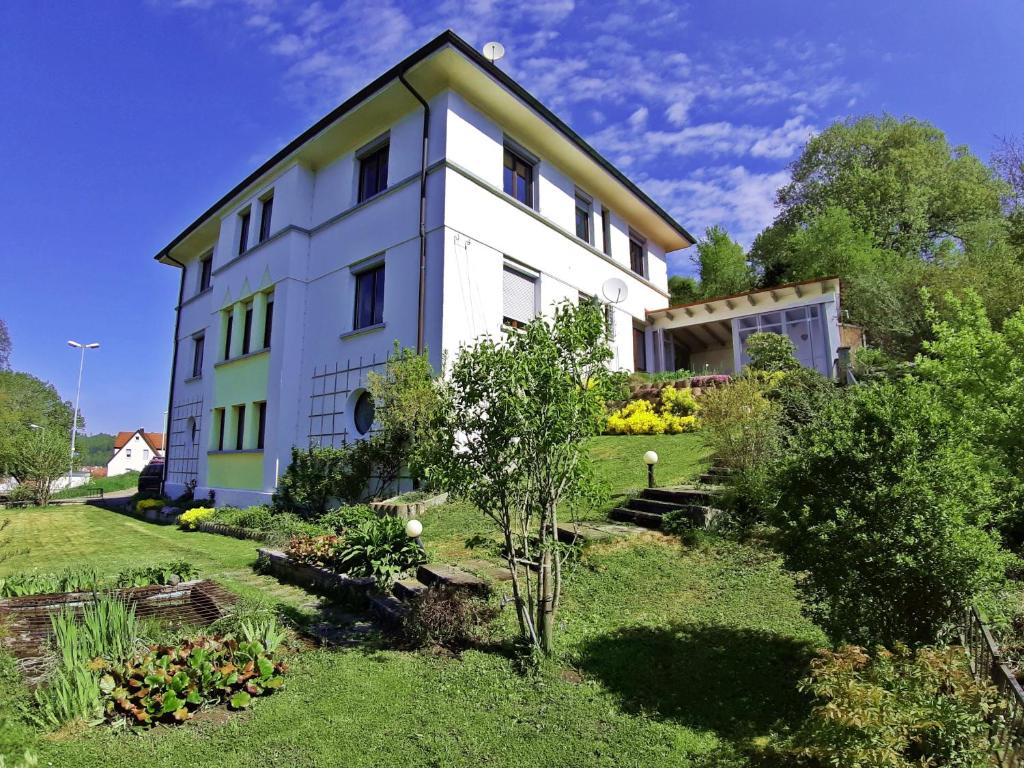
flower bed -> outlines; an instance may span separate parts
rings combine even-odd
[[[285,552],[261,547],[258,551],[258,567],[264,572],[269,573],[282,580],[341,598],[359,604],[364,603],[368,592],[376,586],[376,580],[372,577],[355,577],[320,566],[302,563],[292,559]]]

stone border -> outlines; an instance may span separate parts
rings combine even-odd
[[[238,539],[261,541],[265,543],[274,537],[275,532],[250,529],[241,527],[203,521],[198,521],[193,529],[183,529],[189,532],[192,530],[231,537]],[[287,535],[282,533],[282,536]]]
[[[258,548],[257,566],[265,573],[270,573],[281,580],[348,599],[354,599],[361,603],[366,601],[367,594],[376,588],[376,580],[372,577],[353,577],[346,574],[340,574],[325,568],[295,562],[283,552],[267,548]]]
[[[420,501],[406,503],[398,502],[399,496],[379,502],[373,502],[369,505],[379,514],[393,516],[408,520],[422,516],[427,509],[446,503],[448,499],[448,493],[442,493]]]

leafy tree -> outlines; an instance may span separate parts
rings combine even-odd
[[[668,286],[670,295],[669,300],[670,305],[679,305],[689,303],[698,300],[701,294],[700,287],[695,279],[691,277],[679,275],[673,275],[668,278]]]
[[[113,448],[115,440],[114,435],[103,433],[99,433],[95,435],[78,435],[76,442],[76,450],[81,466],[101,466],[106,464],[113,454]]]
[[[935,309],[930,313],[933,320],[933,340],[926,342],[924,351],[917,358],[915,368],[916,374],[933,384],[937,400],[956,423],[959,437],[978,459],[991,467],[999,479],[998,486],[1004,497],[1004,514],[1015,544],[1024,540],[1024,431],[1020,428],[1024,421],[1024,309],[1019,310],[1004,323],[1001,330],[994,329],[978,296],[968,295],[964,301],[947,298],[952,313],[948,319],[940,319]]]
[[[417,354],[413,349],[401,348],[396,340],[394,352],[387,362],[383,373],[371,372],[368,378],[368,388],[375,401],[375,420],[378,428],[374,437],[384,443],[391,463],[396,465],[396,474],[407,467],[415,480],[419,480],[422,473],[419,450],[424,444],[437,407],[438,399],[433,370],[427,353]]]
[[[435,422],[436,440],[429,477],[452,495],[472,502],[496,523],[502,535],[521,635],[533,648],[551,654],[554,642],[555,618],[560,604],[566,549],[558,543],[559,516],[572,515],[577,506],[593,499],[599,488],[585,443],[604,427],[604,404],[618,394],[610,391],[615,380],[606,366],[612,356],[602,311],[591,302],[557,307],[553,319],[540,317],[503,339],[485,338],[458,353],[448,379],[440,384],[441,403]]]
[[[12,343],[6,322],[0,317],[0,371],[10,371],[10,357],[12,350]]]
[[[778,545],[790,570],[807,573],[800,583],[814,617],[835,640],[865,644],[905,642],[912,645],[932,642],[972,601],[993,594],[1002,583],[1007,559],[990,527],[999,496],[974,449],[963,441],[937,400],[936,388],[907,379],[897,382],[852,388],[844,397],[831,401],[789,447],[776,478]]]
[[[951,146],[940,129],[917,119],[870,116],[836,123],[809,140],[802,153],[792,167],[792,181],[777,192],[778,215],[774,225],[791,231],[804,226],[830,208],[841,208],[849,214],[858,229],[870,234],[874,246],[905,255],[923,256],[936,254],[948,239],[964,240],[964,226],[981,220],[998,218],[1005,188],[994,172],[963,146]]]
[[[1018,137],[1006,137],[1001,140],[999,149],[995,152],[992,158],[993,167],[1006,184],[1007,188],[1003,201],[1008,220],[1009,237],[1014,246],[1019,250],[1024,249],[1024,142]]]
[[[749,290],[754,286],[754,276],[742,247],[728,236],[726,231],[719,226],[708,227],[705,233],[705,238],[696,244],[702,297],[708,297],[734,294]]]
[[[55,481],[69,471],[71,462],[70,449],[70,433],[51,428],[40,428],[20,432],[11,442],[9,447],[8,468],[12,476],[23,486],[31,490],[35,503],[44,506],[49,502]]]
[[[12,464],[17,441],[26,434],[41,428],[69,435],[73,415],[70,402],[62,401],[55,387],[29,374],[21,372],[0,371],[0,474],[12,474]],[[83,426],[84,420],[80,417],[79,424]]]

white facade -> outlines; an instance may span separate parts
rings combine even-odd
[[[116,441],[113,455],[107,464],[107,477],[124,474],[132,471],[139,472],[154,458],[164,458],[162,447],[163,435],[156,436],[151,434],[147,435],[140,429],[133,433],[121,433]]]
[[[381,365],[395,345],[417,346],[420,279],[420,195],[424,109],[394,77],[295,144],[207,213],[157,257],[182,269],[182,299],[178,309],[176,355],[169,422],[166,492],[173,497],[194,481],[198,498],[215,489],[219,505],[267,502],[294,446],[338,445],[361,436],[354,412],[370,370]],[[547,313],[556,302],[590,296],[602,299],[602,286],[612,277],[627,283],[628,296],[612,308],[616,367],[633,369],[635,328],[644,335],[648,312],[668,305],[666,252],[690,245],[684,230],[551,117],[448,33],[405,61],[409,80],[430,104],[423,229],[425,244],[423,338],[433,363],[482,335],[502,333],[507,311],[505,267],[534,285],[534,311]],[[356,329],[356,293],[361,274],[383,265],[383,311],[379,321]],[[505,194],[503,176],[505,147],[526,155],[533,164],[533,198],[529,206]],[[359,203],[360,165],[387,138],[387,189]],[[590,244],[576,237],[576,192],[591,202]],[[630,236],[643,240],[643,275],[631,270]],[[273,199],[265,240],[260,237],[262,208]],[[208,288],[202,289],[205,258],[212,258]],[[240,249],[240,230],[249,211],[246,248]]]

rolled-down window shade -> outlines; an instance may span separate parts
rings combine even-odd
[[[536,298],[535,300],[536,279],[511,268],[505,267],[503,274],[503,312],[505,324],[518,325],[527,323],[535,316]]]

